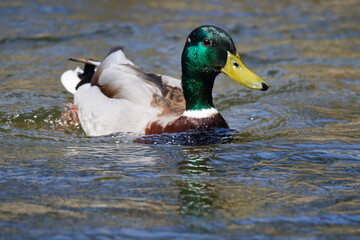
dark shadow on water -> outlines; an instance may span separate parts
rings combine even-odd
[[[145,136],[136,139],[134,142],[139,143],[149,144],[172,145],[195,146],[199,146],[215,144],[243,143],[248,142],[269,140],[276,137],[281,137],[284,133],[265,133],[257,131],[246,131],[242,132],[229,129],[219,128],[211,128],[213,129],[199,130],[192,130],[187,132],[177,133],[171,133],[157,134]]]
[[[162,144],[175,145],[194,146],[214,144],[230,143],[232,140],[232,134],[233,130],[226,129],[220,128],[215,128],[207,130],[192,130],[187,132],[177,133],[171,133],[157,134],[146,136],[140,137],[134,141],[138,143],[153,144]]]

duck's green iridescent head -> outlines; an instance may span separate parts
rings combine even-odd
[[[250,88],[264,90],[268,90],[268,84],[245,67],[241,60],[231,37],[223,30],[217,27],[208,25],[204,25],[193,30],[187,38],[182,55],[182,82],[185,98],[187,103],[186,110],[196,110],[214,107],[212,101],[212,90],[215,78],[220,72],[224,73],[245,86]]]

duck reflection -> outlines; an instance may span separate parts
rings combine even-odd
[[[213,215],[213,204],[216,197],[215,190],[215,186],[211,184],[207,183],[203,183],[199,181],[189,180],[184,181],[180,181],[177,183],[180,189],[179,194],[179,202],[180,200],[179,212],[184,215],[200,216],[209,215]]]
[[[193,156],[188,156],[189,158],[185,160],[178,163],[179,168],[178,168],[181,173],[191,175],[191,174],[198,175],[209,175],[210,171],[215,169],[213,169],[213,167],[208,165],[207,162],[212,161],[207,157],[200,157],[197,155],[191,155]]]
[[[190,152],[185,153],[185,159],[177,164],[180,174],[184,176],[184,180],[177,180],[176,183],[179,188],[179,212],[184,215],[198,216],[211,215],[213,214],[213,208],[214,202],[217,198],[216,185],[210,182],[208,177],[204,178],[201,176],[205,175],[209,175],[217,169],[207,164],[211,162],[209,156],[204,157],[204,152],[209,152],[210,148],[201,147],[200,151],[190,148]]]

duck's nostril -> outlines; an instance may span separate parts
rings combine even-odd
[[[266,83],[262,83],[262,87],[261,91],[265,91],[269,88],[267,84]]]

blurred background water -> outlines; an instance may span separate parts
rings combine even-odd
[[[162,1],[97,1],[40,0],[36,1],[1,1],[0,7],[0,239],[240,239],[283,238],[354,239],[360,237],[360,25],[359,0],[299,1],[222,0]],[[127,56],[146,71],[166,74],[181,78],[180,58],[185,39],[192,29],[203,24],[213,24],[229,32],[246,64],[272,85],[267,92],[248,90],[222,75],[217,79],[214,91],[214,102],[233,130],[230,137],[227,132],[223,141],[202,146],[180,145],[171,135],[155,144],[135,144],[132,137],[119,134],[101,137],[86,137],[80,128],[64,128],[57,123],[67,103],[72,101],[72,96],[62,88],[59,78],[62,72],[77,65],[67,61],[67,57],[89,57],[101,60],[111,46],[124,45]]]

